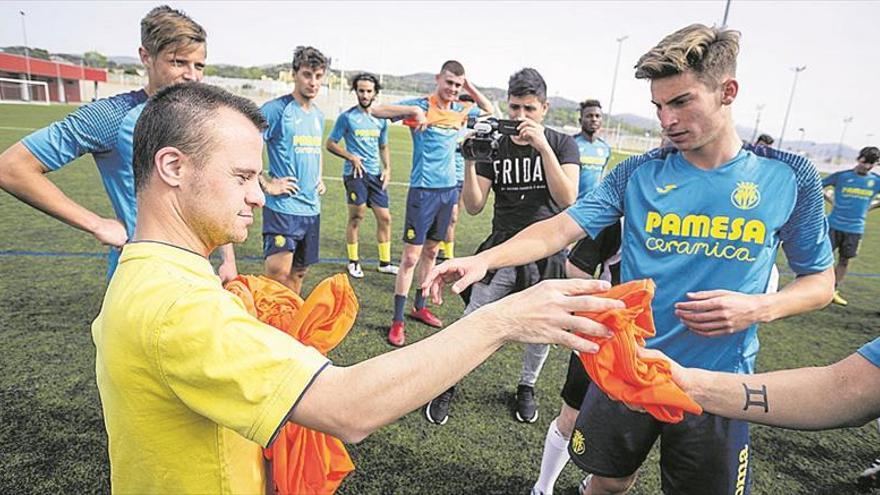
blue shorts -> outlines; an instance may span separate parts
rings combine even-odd
[[[453,206],[458,202],[458,192],[455,186],[446,188],[431,189],[411,187],[408,192],[404,229],[403,242],[414,245],[423,245],[426,239],[441,241],[445,239],[448,226],[451,220]]]
[[[457,182],[456,186],[455,186],[459,196],[460,198],[461,194],[462,194],[464,181],[462,180]]]
[[[381,175],[376,175],[366,174],[362,177],[355,178],[352,174],[343,177],[347,200],[347,204],[359,206],[365,204],[370,208],[376,207],[385,208],[389,208],[389,198],[386,190],[382,188],[382,184]]]
[[[631,411],[624,404],[609,399],[598,387],[590,386],[581,406],[569,446],[570,458],[583,470],[603,477],[624,478],[634,474],[644,461],[657,438],[661,437],[660,460],[662,492],[669,494],[725,494],[748,495],[751,489],[749,431],[747,422],[729,419],[707,413],[697,416],[685,413],[685,419],[676,425],[658,421],[648,414]]]
[[[263,254],[264,258],[280,252],[294,252],[293,265],[304,267],[316,263],[319,259],[320,215],[308,216],[293,215],[277,212],[268,208],[263,208]]]

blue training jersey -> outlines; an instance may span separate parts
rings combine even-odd
[[[97,165],[106,191],[117,218],[123,223],[129,238],[133,237],[137,212],[132,161],[134,128],[148,98],[144,90],[139,90],[102,99],[79,108],[63,119],[33,133],[23,139],[22,143],[39,161],[51,171],[57,170],[85,154],[91,153]],[[108,278],[114,273],[120,252],[114,248],[109,251]]]
[[[293,195],[266,196],[266,207],[281,213],[303,216],[314,216],[320,214],[320,199],[317,189],[321,164],[324,118],[319,109],[313,103],[309,111],[304,110],[292,95],[288,94],[265,103],[260,109],[268,123],[268,127],[264,132],[264,139],[267,145],[269,161],[269,174],[273,177],[296,177],[299,191]]]
[[[379,119],[362,110],[356,105],[339,115],[329,136],[330,141],[338,142],[344,139],[346,151],[361,158],[365,172],[371,175],[381,175],[381,168],[379,152],[379,147],[387,145],[388,141],[388,121],[384,119]],[[346,159],[344,163],[343,175],[348,176],[353,175],[353,165]]]
[[[872,200],[876,194],[880,193],[880,177],[872,173],[861,175],[853,170],[847,170],[834,173],[826,177],[822,182],[823,187],[834,186],[834,203],[831,212],[828,217],[829,227],[842,232],[860,234],[864,233],[865,227],[865,220]]]
[[[722,371],[752,373],[758,348],[757,324],[729,336],[704,337],[686,328],[674,313],[674,303],[688,301],[687,292],[723,289],[750,294],[765,293],[780,241],[792,271],[799,275],[821,272],[832,265],[833,259],[824,215],[819,173],[807,159],[770,148],[747,146],[731,161],[713,170],[702,170],[688,163],[680,153],[671,148],[659,149],[628,159],[614,169],[591,193],[577,201],[567,212],[592,237],[624,215],[621,280],[652,278],[658,287],[652,304],[657,334],[647,342],[648,347],[659,349],[685,366]]]
[[[580,169],[578,189],[578,198],[581,198],[598,185],[602,177],[602,175],[611,155],[611,147],[601,138],[595,137],[593,142],[588,141],[582,133],[578,133],[574,138],[579,150],[580,165]]]
[[[864,357],[876,366],[880,367],[880,337],[871,342],[866,344],[859,349],[858,353]]]
[[[410,186],[414,187],[439,189],[455,186],[457,182],[455,170],[455,151],[459,128],[432,125],[423,131],[411,130],[413,145],[413,152],[412,169],[410,177]],[[401,101],[394,105],[417,106],[427,113],[429,106],[428,97],[419,98]],[[479,116],[481,111],[475,104],[468,112],[468,116]],[[463,111],[464,107],[461,102],[453,102],[451,108],[455,111]]]

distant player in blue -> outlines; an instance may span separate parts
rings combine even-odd
[[[327,58],[315,48],[299,46],[295,51],[292,64],[294,75],[294,92],[266,102],[260,109],[269,124],[264,134],[269,156],[269,178],[261,176],[260,180],[266,194],[266,203],[263,212],[263,248],[266,275],[299,293],[309,266],[319,261],[320,219],[320,197],[326,190],[322,177],[323,164],[322,149],[324,116],[312,101],[318,95],[328,64]]]
[[[431,95],[376,108],[373,112],[375,116],[386,118],[408,118],[404,123],[412,127],[413,157],[403,239],[405,244],[395,284],[394,299],[394,315],[387,339],[392,345],[401,346],[405,343],[403,315],[408,293],[415,273],[419,287],[434,265],[439,243],[445,238],[453,207],[458,201],[458,194],[454,159],[457,135],[469,115],[479,115],[481,110],[491,112],[491,103],[466,79],[464,68],[458,61],[446,61],[436,77],[436,89]],[[427,309],[420,287],[416,291],[414,308],[409,317],[437,328],[442,327],[442,321]],[[479,107],[468,107],[457,101],[461,90],[471,95]]]
[[[532,225],[509,241],[472,257],[459,258],[437,266],[425,282],[437,300],[444,283],[452,282],[456,292],[484,277],[488,270],[524,264],[549,255],[587,235],[594,236],[624,216],[621,281],[652,278],[658,287],[652,304],[657,335],[647,343],[687,367],[752,374],[758,349],[757,324],[820,308],[830,302],[833,292],[833,261],[821,197],[821,178],[810,162],[802,157],[764,147],[744,146],[735,130],[731,107],[740,89],[735,74],[739,32],[695,24],[669,35],[639,60],[635,77],[651,81],[651,95],[663,132],[675,148],[657,149],[621,162],[595,189],[562,214]],[[748,460],[752,458],[747,423],[707,414],[686,417],[680,424],[665,424],[609,399],[598,387],[588,387],[569,445],[570,458],[593,477],[584,482],[585,493],[625,493],[635,481],[636,473],[659,436],[662,440],[661,471],[663,492],[679,494],[750,493]],[[780,242],[796,279],[777,293],[765,293]]]
[[[599,184],[611,155],[611,147],[597,135],[603,124],[603,115],[600,101],[593,99],[589,99],[579,104],[580,110],[581,132],[575,138],[580,154],[580,175],[578,193],[579,198],[584,196]]]
[[[391,263],[391,218],[387,188],[391,175],[390,150],[388,146],[388,121],[371,116],[371,107],[381,88],[378,78],[372,74],[363,72],[351,78],[351,90],[356,93],[358,104],[339,115],[326,143],[327,150],[345,160],[343,174],[348,212],[348,222],[346,228],[346,239],[348,259],[347,273],[355,278],[363,278],[364,274],[360,263],[358,246],[359,228],[368,207],[372,210],[376,220],[379,263],[377,270],[381,273],[397,275],[398,268]],[[338,144],[340,140],[345,140],[345,149]]]
[[[865,229],[865,221],[868,211],[880,206],[880,200],[874,198],[880,191],[880,177],[870,171],[880,159],[880,151],[877,147],[869,146],[861,149],[857,159],[857,164],[853,169],[834,173],[826,177],[822,182],[823,187],[832,187],[833,190],[825,190],[825,200],[832,204],[832,209],[828,217],[829,233],[832,249],[838,250],[838,262],[835,268],[836,283],[833,303],[844,306],[849,303],[840,295],[838,290],[846,275],[850,259],[857,256],[862,237]]]
[[[198,81],[202,80],[206,56],[206,33],[202,27],[182,12],[166,6],[153,8],[141,21],[141,45],[138,50],[141,62],[146,70],[148,81],[144,89],[105,98],[79,108],[63,119],[31,134],[9,148],[0,157],[0,187],[27,204],[95,237],[99,242],[110,247],[107,277],[113,275],[121,248],[134,232],[136,213],[135,193],[131,161],[134,126],[149,96],[166,86],[185,81]],[[62,168],[81,156],[90,153],[94,157],[116,218],[105,218],[75,202],[50,181],[45,174]]]

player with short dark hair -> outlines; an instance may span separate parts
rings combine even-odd
[[[339,115],[326,142],[326,147],[329,152],[344,159],[343,179],[348,207],[348,221],[346,227],[346,240],[348,259],[347,271],[353,278],[363,278],[364,274],[360,263],[358,241],[359,227],[369,206],[376,219],[379,264],[377,270],[381,273],[396,275],[398,268],[391,264],[391,218],[387,188],[391,178],[391,160],[388,145],[388,122],[384,119],[378,119],[371,115],[371,108],[381,89],[379,79],[371,73],[363,72],[354,75],[351,79],[351,91],[355,93],[359,103]],[[338,144],[342,138],[345,142],[345,149]]]
[[[299,293],[309,266],[319,261],[320,223],[320,197],[326,190],[322,176],[323,169],[322,148],[324,121],[323,113],[313,103],[323,82],[329,61],[318,49],[308,46],[300,46],[295,49],[292,64],[294,83],[293,93],[272,99],[260,108],[269,124],[264,134],[269,156],[269,176],[260,175],[260,182],[267,196],[263,216],[263,248],[266,275]]]
[[[147,75],[147,85],[142,89],[101,99],[79,108],[63,119],[27,136],[0,155],[0,187],[27,204],[95,237],[101,243],[110,247],[107,274],[108,279],[115,270],[120,250],[134,232],[136,213],[135,187],[132,172],[132,136],[135,124],[149,96],[166,86],[187,81],[201,81],[205,67],[207,34],[201,26],[181,11],[164,5],[152,9],[141,21],[141,43],[138,53]],[[90,153],[94,158],[116,218],[104,218],[82,206],[66,195],[44,175],[71,164],[78,157]]]
[[[767,134],[762,134],[758,136],[758,137],[755,143],[756,146],[765,146],[769,147],[773,145],[774,141],[773,137]]]
[[[601,179],[611,155],[611,148],[598,134],[603,124],[603,114],[600,102],[594,99],[588,99],[579,104],[580,114],[581,132],[574,137],[578,146],[580,155],[580,175],[578,189],[578,197],[583,196],[596,187]]]
[[[824,199],[832,205],[832,209],[828,216],[829,232],[832,248],[838,251],[838,261],[835,267],[835,290],[832,302],[845,307],[849,302],[840,295],[839,288],[845,278],[850,260],[858,255],[861,240],[865,229],[867,213],[880,205],[880,199],[874,199],[880,191],[880,176],[870,172],[880,158],[880,150],[872,145],[860,150],[855,167],[850,170],[836,172],[823,179],[821,186],[833,188],[824,192]]]
[[[495,197],[491,234],[478,248],[478,253],[502,243],[533,223],[556,215],[575,200],[577,180],[577,147],[572,138],[541,125],[549,107],[544,79],[535,69],[525,68],[510,76],[508,88],[508,113],[510,119],[519,121],[519,135],[500,137],[497,154],[491,161],[466,161],[462,202],[470,215],[481,213],[487,202],[491,190]],[[464,315],[470,314],[482,306],[547,279],[564,278],[565,252],[561,251],[536,262],[494,271],[473,286]],[[528,345],[525,350],[521,375],[517,388],[515,417],[521,422],[532,423],[539,417],[534,388],[544,362],[549,352],[549,347],[542,345]],[[426,405],[425,416],[431,423],[442,425],[447,422],[449,407],[456,388],[452,387]]]
[[[658,289],[652,303],[656,335],[646,343],[690,367],[741,373],[753,373],[758,346],[757,324],[824,307],[833,296],[833,262],[820,193],[822,179],[806,158],[770,148],[744,145],[735,130],[731,107],[740,90],[736,75],[739,32],[695,24],[671,34],[638,60],[635,77],[651,81],[651,95],[663,132],[673,147],[656,149],[622,162],[593,191],[563,213],[532,225],[507,242],[472,257],[459,258],[437,266],[424,284],[438,301],[443,283],[453,283],[454,292],[482,279],[488,270],[519,265],[548,256],[575,240],[594,234],[624,218],[621,280],[653,279]],[[593,476],[584,483],[584,493],[624,493],[634,484],[636,472],[659,437],[662,444],[660,460],[662,490],[668,494],[749,493],[751,483],[743,452],[752,457],[747,423],[707,414],[686,416],[679,424],[666,424],[612,400],[597,387],[589,387],[573,431],[569,452],[574,463]],[[796,278],[778,293],[765,293],[780,242]]]

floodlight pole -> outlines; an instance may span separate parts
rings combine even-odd
[[[852,116],[843,119],[843,127],[842,131],[837,150],[837,156],[839,162],[842,157],[842,149],[844,137],[848,126],[853,120]]]
[[[751,140],[751,143],[754,143],[757,137],[759,126],[762,111],[765,106],[764,104],[757,105],[756,121],[755,122],[753,133]]]
[[[801,66],[792,68],[795,74],[785,115],[781,132],[780,133],[779,140],[778,149],[782,150],[785,132],[792,104],[798,78],[799,74],[806,69],[806,66]]]
[[[731,1],[732,0],[726,0],[726,3],[722,22],[721,27],[726,29],[728,17]]]
[[[628,34],[619,38],[615,38],[618,44],[618,47],[613,77],[612,87],[609,102],[607,115],[610,119],[612,116],[612,111],[616,86],[619,65],[621,54],[622,46],[622,42],[628,38]]]
[[[29,49],[26,30],[26,15],[24,11],[20,10],[23,34],[26,64],[26,76],[28,81],[32,80],[31,79],[31,72],[29,56]]]

